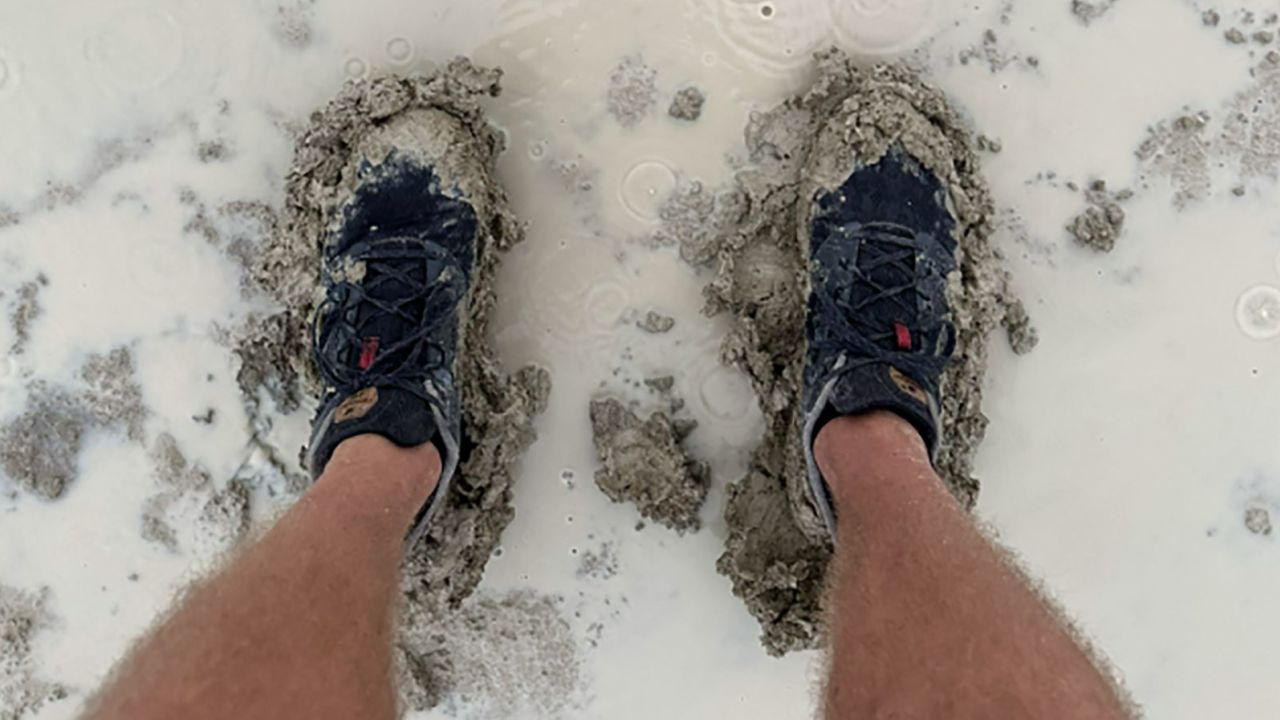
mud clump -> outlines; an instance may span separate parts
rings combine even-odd
[[[1273,531],[1273,527],[1270,514],[1267,509],[1256,507],[1246,509],[1244,516],[1244,524],[1247,530],[1255,535],[1270,536]]]
[[[321,254],[355,188],[360,162],[381,162],[394,150],[431,164],[442,183],[474,206],[478,227],[470,287],[462,322],[458,365],[455,370],[462,399],[465,453],[444,504],[420,543],[406,560],[403,588],[413,612],[444,614],[471,594],[512,516],[512,467],[535,438],[533,419],[545,409],[551,388],[547,371],[529,366],[509,376],[503,373],[490,345],[488,328],[495,300],[493,285],[501,255],[523,239],[521,227],[509,210],[506,194],[493,178],[497,155],[504,149],[502,135],[487,122],[479,102],[500,92],[500,73],[459,58],[440,71],[414,78],[388,77],[348,84],[333,101],[312,116],[297,145],[295,160],[286,182],[286,200],[272,242],[260,251],[250,276],[254,285],[282,308],[272,317],[253,319],[236,341],[243,364],[238,377],[251,416],[258,425],[266,411],[256,400],[265,395],[282,414],[298,411],[305,397],[318,395],[322,388],[311,358],[311,324],[319,299]],[[294,448],[277,453],[291,457]]]
[[[611,72],[607,100],[607,108],[610,115],[625,128],[633,127],[650,114],[657,102],[657,89],[656,85],[657,71],[645,64],[641,56],[628,56]]]
[[[962,504],[972,508],[980,485],[973,475],[973,460],[988,425],[981,408],[989,335],[1006,321],[1024,336],[1014,344],[1026,347],[1032,331],[1009,288],[1009,281],[989,242],[995,215],[989,191],[980,176],[973,138],[944,95],[903,66],[859,67],[840,51],[832,50],[818,54],[818,78],[812,89],[770,111],[753,116],[745,132],[751,165],[738,173],[736,181],[741,218],[718,242],[719,276],[706,288],[708,314],[731,312],[736,321],[723,346],[721,359],[748,374],[768,423],[762,442],[753,453],[747,476],[730,488],[726,516],[730,536],[718,566],[762,626],[764,647],[774,655],[818,646],[823,630],[821,600],[832,551],[826,528],[808,496],[800,401],[805,350],[804,321],[806,304],[808,241],[812,197],[840,186],[857,165],[874,163],[896,145],[904,149],[940,178],[956,223],[958,269],[949,280],[948,294],[958,337],[954,357],[941,382],[941,436],[936,463],[939,474]]]
[[[683,444],[696,425],[690,421],[673,420],[667,412],[655,412],[644,420],[618,399],[600,396],[591,402],[590,411],[594,443],[602,465],[595,475],[596,483],[613,502],[632,502],[642,516],[682,533],[700,528],[699,516],[709,488],[710,474],[708,466],[690,458]]]
[[[122,429],[131,441],[140,442],[144,439],[144,427],[147,411],[142,402],[141,388],[135,380],[132,354],[128,349],[120,348],[104,355],[90,355],[81,371],[82,387],[65,387],[38,380],[29,384],[26,405],[19,415],[0,429],[0,465],[7,476],[28,492],[48,500],[59,498],[77,476],[80,450],[87,434],[94,429]]]
[[[704,93],[696,87],[687,87],[677,92],[667,113],[675,119],[693,122],[700,119],[706,100]]]
[[[1066,228],[1079,244],[1103,253],[1112,251],[1124,228],[1126,214],[1120,203],[1130,199],[1132,195],[1131,191],[1109,192],[1105,182],[1100,180],[1093,182],[1085,194],[1088,205],[1084,211],[1070,222]]]
[[[0,584],[0,647],[4,648],[0,655],[0,720],[18,720],[40,710],[47,703],[68,697],[68,689],[62,685],[36,677],[32,656],[33,644],[37,635],[52,624],[53,618],[47,608],[47,590],[40,593],[30,593]]]
[[[636,324],[640,329],[651,334],[663,334],[671,331],[674,327],[676,322],[674,318],[663,315],[655,311],[650,311]]]
[[[461,608],[438,615],[412,605],[403,614],[404,629],[396,652],[402,687],[408,688],[405,700],[412,711],[423,711],[439,705],[465,704],[478,717],[559,717],[581,700],[583,673],[581,654],[571,629],[555,600],[525,590],[504,595],[482,594],[469,599]]]

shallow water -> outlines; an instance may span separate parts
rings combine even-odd
[[[111,432],[90,432],[79,455],[78,476],[59,500],[38,500],[0,478],[0,584],[31,592],[48,587],[51,627],[34,635],[29,673],[69,687],[68,699],[47,703],[31,717],[68,718],[127,644],[165,607],[172,592],[218,557],[221,535],[180,517],[178,551],[142,539],[142,509],[160,491],[147,450],[164,431],[222,487],[264,460],[247,449],[250,433],[235,382],[236,361],[219,334],[263,301],[242,295],[233,241],[247,220],[219,209],[238,199],[279,205],[295,128],[347,78],[433,67],[462,52],[506,70],[506,91],[490,108],[510,140],[499,171],[530,234],[504,265],[494,341],[511,368],[532,361],[549,366],[557,386],[517,485],[517,516],[485,578],[485,594],[524,589],[557,598],[581,662],[567,717],[811,717],[820,659],[811,653],[771,660],[756,642],[757,627],[713,567],[723,545],[723,486],[738,477],[762,426],[745,379],[716,361],[726,321],[698,315],[707,276],[651,242],[666,193],[692,179],[713,188],[728,179],[749,111],[774,105],[810,79],[810,52],[834,41],[867,56],[906,57],[955,98],[978,130],[1003,146],[985,159],[1003,222],[997,238],[1042,337],[1039,349],[1020,359],[997,340],[987,396],[991,430],[977,467],[985,485],[978,511],[1110,656],[1151,718],[1270,717],[1280,712],[1273,608],[1280,597],[1277,539],[1260,520],[1280,512],[1280,346],[1276,342],[1280,208],[1273,159],[1280,127],[1271,94],[1256,92],[1243,154],[1206,142],[1202,199],[1174,207],[1186,176],[1174,177],[1134,154],[1157,123],[1205,110],[1210,140],[1222,132],[1236,94],[1271,87],[1258,67],[1280,44],[1228,44],[1225,30],[1267,31],[1268,2],[1221,8],[1220,26],[1203,24],[1204,3],[1122,0],[1088,26],[1071,14],[1069,0],[948,3],[919,0],[664,0],[435,2],[303,0],[61,0],[39,3],[0,0],[0,300],[13,312],[19,286],[45,274],[25,350],[0,362],[0,414],[18,416],[33,379],[73,386],[86,355],[129,346],[149,416],[143,443]],[[699,426],[691,442],[715,473],[701,533],[681,537],[653,525],[638,531],[635,510],[612,504],[594,487],[587,400],[599,386],[646,397],[633,383],[671,373]],[[1104,256],[1074,245],[1063,226],[1086,205],[1080,189],[1096,179],[1136,191],[1117,250]],[[653,70],[652,103],[626,128],[610,112],[610,78],[627,57]],[[539,717],[539,710],[470,694],[422,717]],[[306,433],[306,410],[276,418],[267,436],[291,460]],[[690,124],[666,116],[672,95],[690,84],[708,95],[702,119]],[[270,517],[287,501],[281,479],[255,485],[254,517]],[[651,308],[678,319],[670,334],[646,335],[634,322]],[[580,573],[584,556],[609,546],[616,573]],[[215,242],[191,222],[203,211],[219,229]],[[0,322],[0,347],[12,346],[17,330]]]

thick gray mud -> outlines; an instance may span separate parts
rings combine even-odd
[[[657,411],[644,418],[617,398],[604,396],[593,399],[590,405],[593,440],[602,465],[595,475],[596,483],[613,502],[632,502],[643,517],[680,532],[695,531],[700,528],[700,512],[709,490],[710,470],[707,465],[691,458],[684,444],[697,423],[672,418],[674,412]],[[645,380],[647,386],[660,393],[670,393],[672,377]]]
[[[821,645],[824,623],[821,606],[832,549],[823,524],[808,500],[802,434],[801,386],[804,357],[809,218],[815,193],[839,186],[858,163],[875,163],[893,144],[902,146],[942,179],[957,226],[959,270],[950,278],[949,295],[959,338],[955,356],[942,382],[942,434],[936,468],[956,497],[971,508],[980,486],[973,474],[973,459],[988,425],[981,408],[989,335],[1004,323],[1019,351],[1029,351],[1035,337],[1024,309],[1013,295],[990,243],[995,213],[987,186],[980,176],[973,136],[945,96],[903,66],[859,67],[837,50],[818,55],[818,79],[809,91],[751,119],[745,135],[751,166],[738,174],[736,192],[716,199],[718,208],[736,209],[735,221],[723,223],[713,246],[720,272],[707,289],[708,313],[731,312],[737,320],[722,349],[722,360],[748,373],[768,425],[745,478],[731,487],[726,515],[730,536],[718,566],[762,626],[762,641],[769,653],[780,654]],[[685,244],[686,258],[708,256],[704,237],[695,248]]]
[[[297,142],[295,162],[287,180],[287,199],[273,242],[260,254],[251,274],[254,283],[282,308],[276,315],[251,320],[238,343],[243,364],[239,376],[253,418],[263,417],[258,398],[269,397],[279,412],[297,411],[303,398],[321,391],[311,357],[311,321],[319,299],[320,252],[338,217],[336,211],[353,192],[356,166],[363,160],[382,161],[391,149],[418,155],[433,164],[444,188],[451,188],[473,205],[479,222],[476,257],[456,370],[463,400],[465,442],[462,463],[445,503],[422,541],[407,559],[403,589],[412,614],[445,616],[472,593],[512,516],[513,467],[534,439],[533,419],[545,409],[551,386],[547,371],[529,366],[509,376],[501,371],[488,338],[489,320],[495,301],[493,282],[502,254],[523,239],[522,229],[508,209],[507,195],[492,179],[496,160],[504,148],[504,138],[486,120],[480,102],[499,93],[501,73],[458,59],[444,69],[419,78],[388,77],[348,84],[333,101],[315,114]],[[438,697],[450,680],[438,677],[429,696]],[[406,696],[420,694],[421,688],[405,688]],[[277,448],[284,457],[298,450]]]

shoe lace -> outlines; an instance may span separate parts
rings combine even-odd
[[[359,242],[342,254],[347,266],[364,264],[364,280],[353,281],[348,274],[326,269],[326,296],[314,316],[313,327],[317,365],[323,380],[343,394],[365,387],[397,386],[428,400],[423,384],[446,363],[446,351],[433,339],[451,322],[456,322],[455,311],[465,294],[466,281],[449,252],[435,243],[394,238]],[[378,347],[366,368],[350,361],[367,351],[371,327],[383,327],[389,317],[400,321],[411,330],[392,343]],[[392,300],[378,297],[377,290],[393,282],[399,285]]]
[[[947,270],[919,255],[920,239],[914,230],[894,223],[850,224],[835,231],[850,233],[859,247],[857,262],[851,263],[848,293],[833,293],[830,283],[819,283],[812,295],[816,310],[828,325],[828,332],[812,341],[816,349],[844,354],[849,367],[887,363],[914,377],[935,378],[945,369],[955,344],[954,326],[933,308],[935,300],[926,283],[933,272],[944,285]],[[891,276],[905,278],[901,282],[885,283],[876,278],[884,268],[897,269]],[[852,300],[854,286],[866,291],[857,302]],[[886,322],[886,309],[893,314],[893,322]]]

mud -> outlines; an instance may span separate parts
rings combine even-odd
[[[1148,131],[1148,136],[1135,153],[1143,166],[1145,174],[1167,178],[1174,188],[1173,204],[1180,209],[1208,196],[1211,189],[1209,166],[1211,142],[1207,129],[1211,119],[1208,112],[1180,116],[1157,124]]]
[[[1244,518],[1244,524],[1247,530],[1255,535],[1270,536],[1273,531],[1273,527],[1269,511],[1263,508],[1253,507],[1245,511]]]
[[[657,71],[645,64],[641,56],[628,56],[611,72],[607,97],[607,111],[621,125],[626,128],[633,127],[650,114],[657,104]]]
[[[578,578],[592,578],[602,580],[607,580],[617,575],[619,568],[615,545],[611,542],[601,543],[599,550],[590,550],[583,553],[576,574]]]
[[[128,349],[121,348],[104,355],[90,355],[81,371],[82,385],[67,387],[36,380],[28,384],[26,404],[22,412],[0,429],[0,469],[24,491],[49,500],[57,499],[77,477],[80,451],[87,434],[92,430],[121,429],[131,441],[142,442],[147,411],[142,402],[141,389],[135,380],[132,355]]]
[[[458,717],[558,717],[582,701],[583,669],[578,643],[556,600],[524,590],[504,595],[480,594],[467,601],[460,609],[440,616],[423,610],[422,605],[409,605],[403,614],[404,629],[396,651],[402,687],[407,689],[403,698],[409,710],[420,711],[442,705]],[[466,705],[466,714],[458,715],[458,705]]]
[[[681,533],[699,530],[700,513],[709,488],[710,471],[708,466],[691,458],[683,444],[696,425],[690,421],[673,420],[668,412],[654,412],[645,420],[622,402],[612,397],[597,397],[591,402],[590,411],[594,443],[602,465],[595,475],[596,484],[613,502],[632,502],[644,518],[657,522]]]
[[[47,702],[60,700],[68,696],[69,688],[36,676],[32,658],[33,644],[40,633],[52,626],[53,618],[47,607],[48,592],[30,593],[0,584],[0,692],[0,720],[16,720],[36,714]]]
[[[1086,0],[1072,0],[1071,11],[1083,24],[1088,25],[1110,12],[1119,0],[1095,0],[1091,2]]]
[[[718,192],[707,189],[699,180],[679,184],[659,210],[661,225],[653,239],[653,244],[660,246],[678,245],[682,259],[694,266],[708,265],[715,260],[723,237],[741,222],[743,210],[740,194],[730,190]]]
[[[25,283],[18,288],[16,302],[10,316],[14,337],[10,352],[13,355],[20,355],[24,353],[31,337],[31,329],[33,324],[43,312],[39,299],[40,291],[49,284],[48,277],[41,273],[33,280]]]
[[[1085,194],[1087,205],[1086,209],[1071,221],[1066,228],[1079,244],[1100,252],[1111,252],[1124,229],[1126,214],[1121,204],[1133,196],[1130,191],[1111,192],[1104,181],[1099,180],[1092,183]]]
[[[655,311],[650,311],[636,324],[640,329],[652,334],[663,334],[671,331],[674,327],[676,322],[674,318],[663,315]]]
[[[691,122],[696,121],[701,117],[706,98],[703,92],[695,87],[686,87],[677,92],[668,111],[669,115],[674,118]]]
[[[279,412],[292,413],[321,390],[311,359],[310,324],[318,300],[320,250],[336,218],[335,211],[352,192],[359,158],[383,158],[392,147],[431,158],[444,187],[453,187],[475,207],[479,229],[472,281],[460,344],[458,375],[463,402],[464,454],[447,500],[420,544],[406,560],[404,590],[413,613],[443,613],[459,604],[474,591],[506,525],[512,520],[513,466],[534,440],[533,419],[545,409],[551,388],[548,372],[531,366],[504,375],[489,343],[489,319],[495,303],[493,284],[502,253],[522,240],[522,229],[509,210],[505,192],[492,179],[497,156],[504,148],[503,138],[485,119],[479,102],[500,92],[500,72],[481,68],[461,59],[430,75],[412,78],[388,77],[348,84],[331,103],[313,115],[298,143],[295,160],[286,182],[286,200],[273,241],[260,251],[250,276],[254,285],[280,305],[280,313],[251,321],[240,334],[238,355],[244,361],[238,377],[255,427],[267,421],[257,398],[268,397]],[[280,456],[292,456],[295,449],[274,448]]]
[[[839,185],[858,162],[875,162],[894,144],[900,144],[943,180],[957,225],[959,271],[951,279],[949,292],[958,338],[955,359],[942,380],[942,437],[937,456],[937,470],[960,501],[972,508],[980,486],[973,474],[973,459],[988,424],[980,408],[990,332],[1005,323],[1020,335],[1013,344],[1027,348],[1032,331],[989,242],[995,216],[989,191],[981,178],[972,136],[945,97],[906,68],[891,65],[862,69],[837,50],[818,54],[818,79],[810,91],[750,120],[745,136],[752,166],[738,173],[735,206],[742,208],[741,220],[717,242],[718,276],[707,288],[707,313],[732,312],[737,322],[722,347],[722,360],[748,373],[768,427],[743,479],[730,488],[726,517],[730,538],[717,566],[762,625],[762,641],[768,652],[779,654],[820,645],[823,628],[821,603],[831,551],[825,528],[808,500],[799,403],[805,343],[803,332],[808,253],[806,233],[813,193]]]
[[[1205,199],[1213,192],[1213,176],[1217,168],[1227,168],[1239,182],[1232,184],[1233,191],[1253,180],[1272,181],[1280,176],[1280,52],[1273,51],[1252,69],[1252,83],[1231,97],[1221,108],[1182,114],[1154,125],[1136,152],[1142,167],[1141,180],[1148,183],[1154,178],[1168,182],[1174,189],[1173,204],[1181,209]]]
[[[275,16],[272,30],[275,37],[286,47],[296,50],[303,50],[313,43],[313,20],[315,0],[284,0],[275,9]]]
[[[251,521],[249,488],[234,479],[219,490],[208,471],[197,465],[190,464],[172,435],[162,432],[149,450],[159,491],[145,503],[142,519],[142,536],[175,552],[194,542],[220,550],[229,548],[248,533]]]

